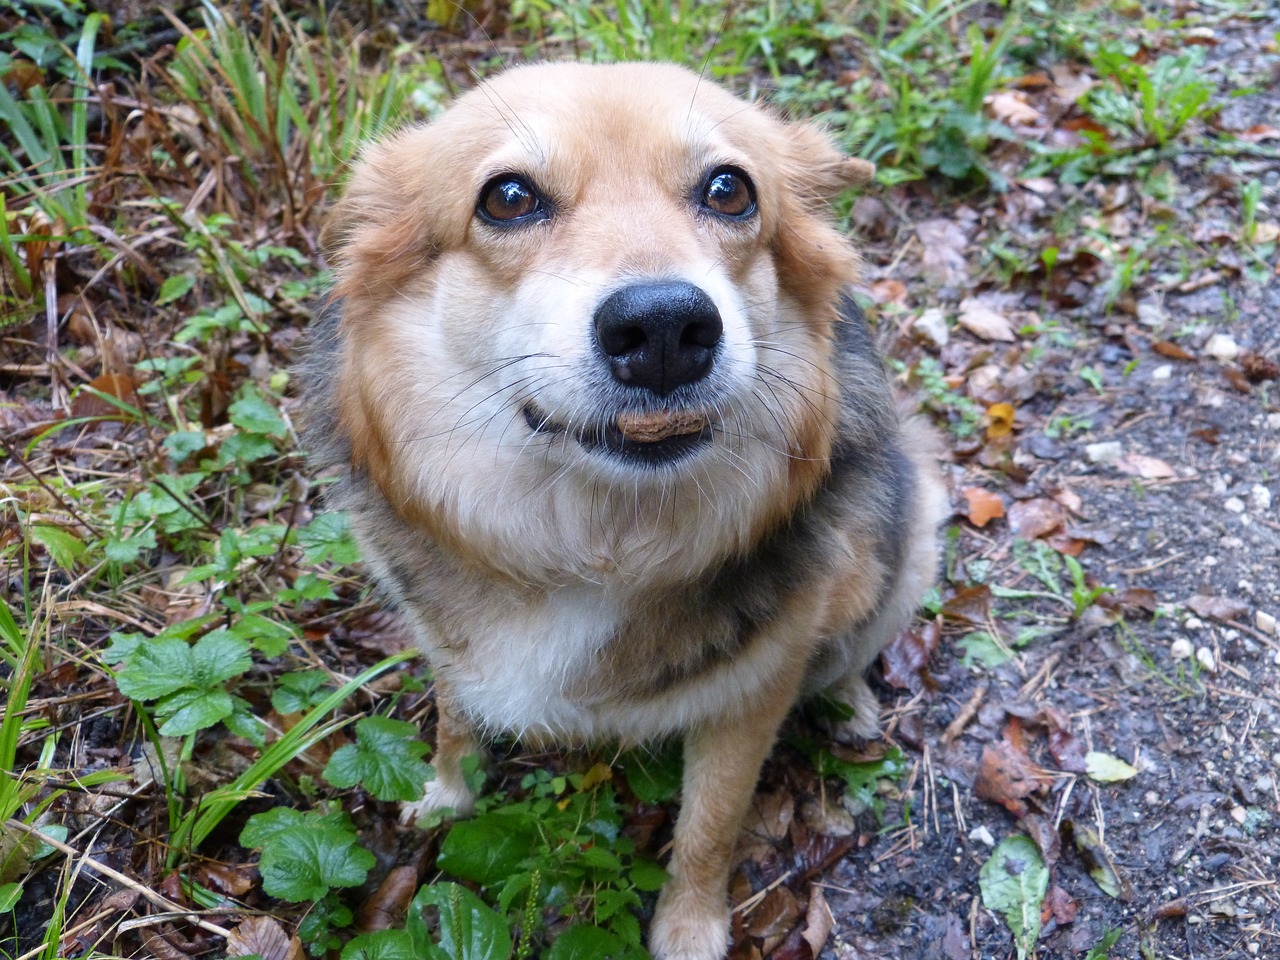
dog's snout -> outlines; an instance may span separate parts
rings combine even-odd
[[[704,291],[689,282],[665,281],[627,286],[612,293],[597,308],[594,319],[597,340],[609,363],[614,378],[621,383],[648,389],[660,395],[666,395],[680,386],[697,381],[710,371],[724,327],[717,306]]]

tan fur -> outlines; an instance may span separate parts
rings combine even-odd
[[[726,886],[738,826],[781,720],[802,694],[827,690],[854,706],[855,716],[837,735],[874,736],[876,704],[862,672],[911,615],[937,563],[935,528],[942,512],[933,448],[919,424],[900,422],[862,321],[844,297],[858,270],[858,257],[828,222],[826,203],[845,186],[868,179],[870,165],[843,157],[819,128],[781,120],[679,67],[653,64],[594,66],[564,64],[511,70],[465,96],[433,124],[409,129],[367,149],[323,235],[337,273],[332,304],[318,325],[319,346],[304,372],[315,459],[346,469],[331,499],[349,512],[373,572],[412,629],[437,674],[437,778],[405,817],[447,806],[464,815],[474,800],[460,763],[489,732],[510,732],[537,743],[685,737],[686,777],[668,884],[661,895],[649,940],[659,960],[721,960],[728,945]],[[714,305],[724,325],[710,373],[680,394],[681,409],[609,379],[592,320],[605,298],[629,285],[672,281],[695,285]],[[510,173],[533,182],[552,208],[545,221],[509,229],[476,212],[484,184]],[[739,218],[716,216],[695,196],[714,169],[744,170],[754,185],[756,210]],[[640,466],[591,446],[607,425],[635,445],[696,437],[697,452],[670,465]]]

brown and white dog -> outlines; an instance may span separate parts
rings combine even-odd
[[[676,65],[552,65],[513,69],[465,94],[436,122],[406,130],[366,150],[326,231],[337,279],[303,372],[310,445],[317,465],[344,467],[329,502],[347,511],[375,576],[414,633],[435,672],[439,715],[436,777],[410,815],[446,806],[465,815],[474,801],[459,764],[489,734],[509,732],[531,742],[644,741],[682,733],[686,772],[670,870],[649,935],[652,953],[666,960],[720,960],[728,946],[726,886],[739,825],[781,721],[798,698],[823,691],[854,708],[844,734],[875,735],[876,703],[862,672],[909,619],[935,573],[941,498],[928,431],[899,415],[864,321],[847,298],[859,259],[828,221],[827,200],[870,174],[869,164],[844,158],[815,126],[786,122]]]

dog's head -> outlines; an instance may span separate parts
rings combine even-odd
[[[868,178],[870,165],[844,158],[814,126],[784,121],[680,67],[659,64],[589,65],[561,64],[512,69],[459,99],[438,121],[399,134],[367,150],[326,230],[343,312],[338,390],[340,416],[356,461],[400,514],[473,551],[551,536],[573,540],[575,523],[587,542],[565,546],[597,556],[587,565],[617,564],[618,553],[664,536],[644,515],[691,508],[698,514],[680,519],[721,550],[738,548],[809,495],[825,471],[839,402],[830,359],[837,301],[856,273],[856,256],[826,220],[826,201],[844,186]]]

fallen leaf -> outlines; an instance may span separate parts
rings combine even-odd
[[[1176,476],[1174,469],[1166,462],[1154,457],[1138,454],[1125,454],[1115,460],[1114,465],[1119,472],[1144,479],[1164,479]]]
[[[1064,820],[1061,827],[1065,840],[1072,843],[1084,862],[1088,873],[1103,892],[1115,899],[1126,901],[1133,900],[1133,887],[1116,866],[1096,831],[1086,825],[1078,825],[1069,820]]]
[[[86,388],[77,393],[72,403],[71,412],[73,417],[97,417],[107,419],[127,419],[131,415],[119,405],[112,402],[105,397],[113,397],[121,403],[137,408],[139,401],[137,385],[132,376],[116,373],[105,373],[91,380]]]
[[[958,322],[972,333],[984,339],[1005,342],[1013,342],[1016,338],[1012,325],[1006,316],[985,304],[978,298],[970,297],[961,301]]]
[[[996,440],[1010,437],[1013,432],[1015,417],[1014,407],[1010,403],[999,402],[991,405],[986,411],[988,440]]]
[[[1038,125],[1044,118],[1040,111],[1029,104],[1026,94],[1015,91],[1000,91],[985,97],[984,102],[992,116],[997,120],[1008,124],[1013,127]]]
[[[986,621],[991,600],[991,589],[984,584],[977,584],[956,592],[942,607],[942,615],[949,620],[961,620],[980,625]]]
[[[766,941],[765,952],[769,953],[769,948],[782,940],[798,921],[801,915],[800,906],[794,894],[785,886],[779,886],[771,890],[759,904],[748,915],[746,928],[749,935]],[[775,940],[775,944],[769,944],[768,940]]]
[[[269,917],[258,916],[246,919],[229,931],[226,941],[225,952],[227,957],[235,957],[259,955],[264,960],[303,960],[304,956],[301,942],[297,936],[289,937],[277,921]]]
[[[1042,923],[1047,926],[1050,920],[1059,925],[1065,925],[1075,922],[1078,910],[1077,901],[1068,893],[1057,885],[1052,885],[1048,891],[1042,909]]]
[[[884,670],[884,679],[889,685],[899,689],[917,689],[927,684],[924,674],[928,664],[939,643],[941,631],[936,621],[931,621],[918,628],[902,631],[882,653],[881,659]]]
[[[1196,595],[1186,601],[1186,606],[1199,617],[1215,619],[1223,621],[1238,621],[1247,616],[1249,607],[1245,604],[1225,597],[1219,597]]]
[[[964,251],[968,241],[965,231],[954,221],[943,218],[935,218],[918,223],[916,233],[923,249],[921,265],[924,278],[936,286],[950,286],[967,282],[968,272]]]
[[[1237,135],[1239,139],[1252,143],[1258,143],[1270,139],[1280,139],[1280,128],[1263,124],[1258,124],[1248,128]]]
[[[1005,509],[1003,500],[999,494],[980,487],[967,487],[960,490],[968,505],[966,517],[974,526],[981,528],[993,519],[997,519],[1005,516]]]
[[[1011,931],[1020,958],[1028,956],[1033,949],[1040,932],[1041,905],[1048,887],[1049,872],[1042,860],[1034,842],[1026,836],[1017,835],[1006,838],[998,845],[980,871],[979,883],[983,904],[990,910],[1003,916]]]
[[[364,901],[357,914],[358,928],[367,932],[398,928],[403,922],[418,886],[419,877],[417,869],[410,866],[400,866],[392,869],[373,894]]]
[[[1112,755],[1097,751],[1089,751],[1085,757],[1085,773],[1093,780],[1104,783],[1121,782],[1137,777],[1138,770],[1128,763]]]
[[[871,284],[871,294],[876,303],[883,305],[888,304],[905,305],[908,291],[904,283],[895,279],[883,279]]]
[[[1000,804],[1016,816],[1022,816],[1028,813],[1024,798],[1048,788],[1052,782],[1052,777],[1032,761],[1025,751],[1006,738],[984,747],[974,788],[977,796]]]
[[[809,903],[802,935],[809,946],[813,956],[818,956],[827,942],[834,927],[834,918],[820,885],[812,884],[809,889]]]
[[[1163,356],[1173,359],[1185,361],[1193,361],[1197,358],[1191,353],[1177,344],[1169,341],[1156,341],[1152,343],[1153,351]]]
[[[1064,525],[1066,518],[1065,509],[1056,501],[1046,497],[1039,497],[1016,502],[1009,508],[1008,515],[1010,529],[1016,537],[1029,540],[1042,538],[1054,532]]]
[[[1246,378],[1251,384],[1257,384],[1265,381],[1280,380],[1280,363],[1274,360],[1257,353],[1247,352],[1240,357],[1241,367]]]

